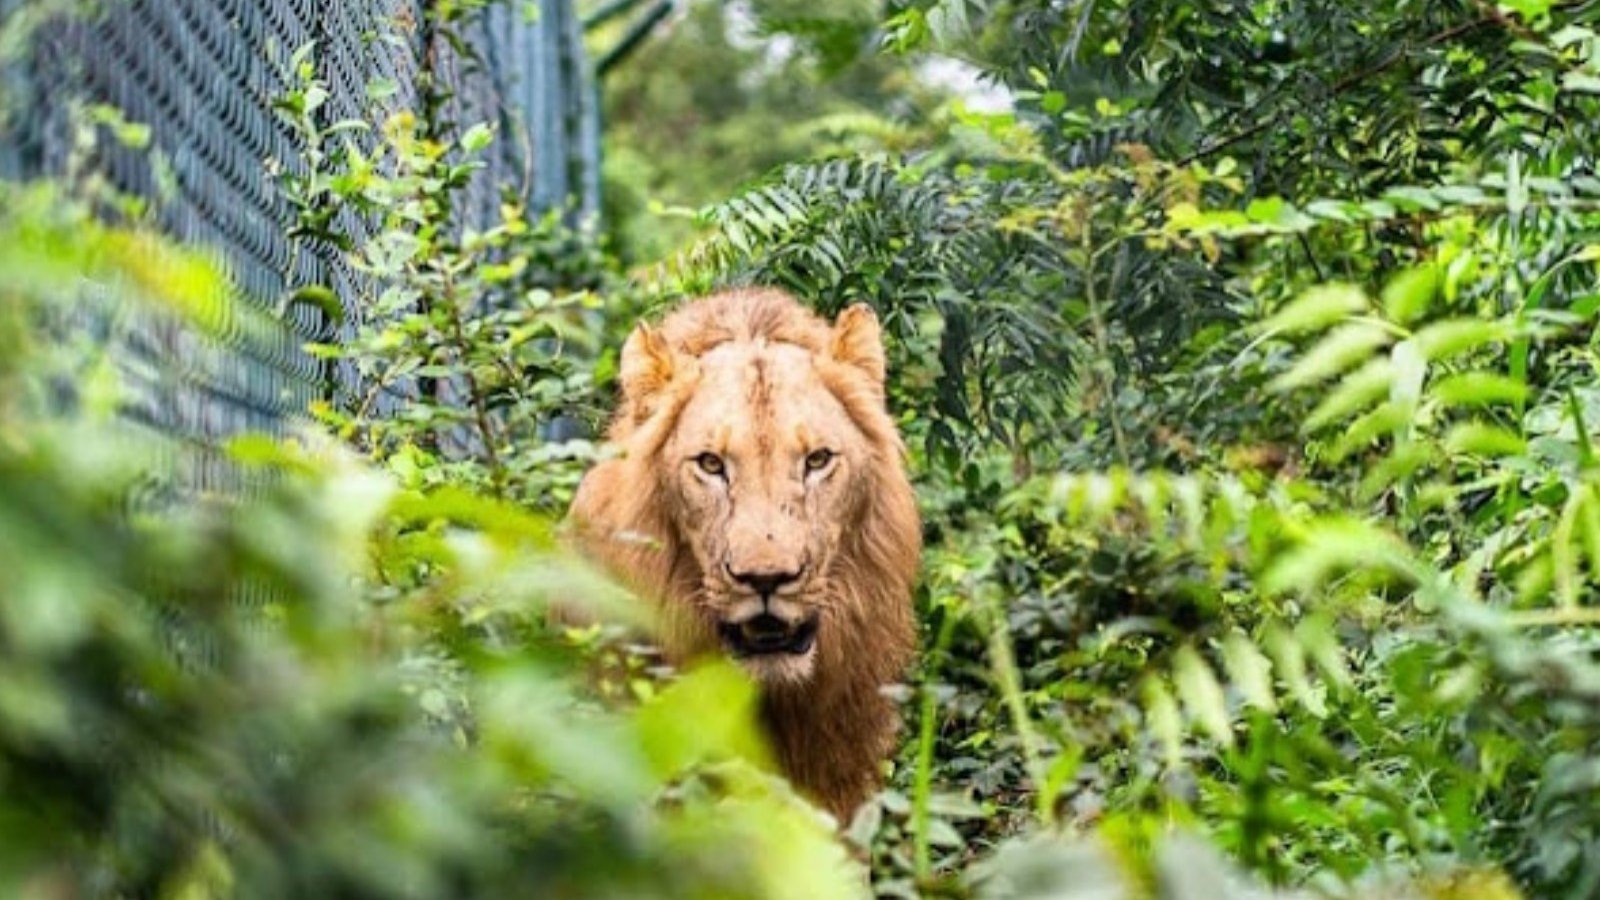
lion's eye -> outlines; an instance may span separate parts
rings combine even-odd
[[[714,453],[704,452],[695,457],[695,462],[703,472],[709,475],[720,477],[724,475],[726,471],[724,460]]]
[[[805,466],[808,473],[817,472],[827,467],[836,455],[829,449],[819,449],[808,454],[805,459]]]

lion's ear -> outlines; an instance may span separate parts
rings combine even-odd
[[[837,362],[854,367],[867,375],[875,385],[883,385],[886,373],[886,363],[880,326],[874,311],[867,304],[856,304],[842,311],[835,321],[828,355]]]
[[[624,397],[640,409],[648,409],[650,399],[668,385],[676,374],[677,364],[676,355],[660,332],[641,322],[634,330],[625,343],[621,354],[619,375]]]

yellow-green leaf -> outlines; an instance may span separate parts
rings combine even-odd
[[[1504,428],[1480,421],[1462,423],[1452,428],[1445,438],[1445,446],[1453,453],[1487,456],[1505,456],[1521,454],[1526,450],[1526,444],[1522,437]]]
[[[1214,739],[1225,746],[1232,746],[1233,738],[1223,692],[1210,667],[1192,646],[1184,645],[1175,655],[1173,676],[1176,688],[1191,718]]]
[[[1397,446],[1362,478],[1359,487],[1359,496],[1364,500],[1371,500],[1398,481],[1408,477],[1434,458],[1433,445],[1425,442],[1406,442]]]
[[[1416,410],[1422,395],[1423,386],[1428,373],[1428,362],[1416,341],[1412,338],[1401,342],[1394,347],[1390,355],[1391,362],[1394,367],[1395,376],[1391,383],[1390,400],[1396,407],[1410,414]]]
[[[1528,395],[1527,386],[1521,381],[1497,374],[1485,372],[1466,372],[1442,378],[1432,386],[1431,395],[1445,406],[1483,406],[1501,403],[1514,403],[1523,401]]]
[[[1345,376],[1313,411],[1304,423],[1304,430],[1310,432],[1341,421],[1372,405],[1388,393],[1396,370],[1388,357],[1369,360],[1364,366]]]
[[[296,290],[288,297],[284,305],[285,309],[298,305],[310,305],[320,310],[335,325],[343,323],[345,316],[345,311],[336,293],[323,285],[307,285]]]
[[[1320,330],[1351,315],[1368,309],[1368,300],[1358,287],[1346,284],[1330,284],[1313,287],[1261,324],[1258,330],[1270,334],[1284,334]]]
[[[1337,375],[1370,358],[1375,350],[1391,341],[1391,335],[1380,326],[1369,322],[1357,322],[1338,327],[1321,340],[1287,372],[1275,379],[1270,386],[1275,390],[1289,390],[1320,382]]]
[[[1232,631],[1223,639],[1222,650],[1224,667],[1232,684],[1239,690],[1246,704],[1269,712],[1275,711],[1277,706],[1272,684],[1271,663],[1252,640],[1239,631]]]
[[[1307,712],[1318,718],[1326,718],[1328,711],[1322,696],[1308,679],[1304,651],[1298,641],[1280,625],[1269,625],[1264,634],[1263,641],[1267,653],[1275,663],[1278,672],[1290,694]]]
[[[1575,492],[1564,506],[1550,537],[1550,556],[1557,600],[1564,606],[1575,606],[1578,602],[1578,548],[1575,541],[1580,508],[1584,496],[1584,492]]]
[[[1496,320],[1470,319],[1462,318],[1435,322],[1419,330],[1413,338],[1425,359],[1432,361],[1448,358],[1480,347],[1487,344],[1508,339],[1511,335],[1511,329],[1503,322]]]
[[[1164,681],[1157,677],[1150,676],[1144,679],[1142,687],[1146,716],[1146,723],[1162,750],[1166,765],[1170,770],[1179,767],[1182,761],[1182,722],[1177,703]]]
[[[494,129],[488,123],[479,123],[469,128],[461,137],[459,143],[462,149],[470,154],[475,154],[484,150],[492,143],[494,136]]]
[[[1591,484],[1584,487],[1580,492],[1581,502],[1577,510],[1576,523],[1581,542],[1588,559],[1588,563],[1592,576],[1600,576],[1600,495],[1597,495],[1595,486]]]
[[[1352,452],[1363,448],[1380,437],[1394,433],[1408,425],[1411,420],[1409,410],[1389,400],[1356,419],[1331,447],[1334,459],[1340,459]]]
[[[1321,589],[1333,575],[1351,569],[1376,568],[1394,569],[1402,560],[1403,545],[1388,532],[1356,519],[1344,518],[1316,522],[1305,529],[1302,540],[1292,549],[1282,554],[1268,567],[1261,580],[1262,590],[1272,594],[1295,592],[1308,596]]]
[[[768,763],[754,727],[758,698],[752,683],[731,664],[720,662],[701,667],[683,676],[636,713],[635,723],[643,750],[656,777],[668,778],[699,762],[735,755],[764,765]]]
[[[1404,323],[1420,318],[1426,311],[1439,287],[1440,275],[1438,268],[1432,265],[1425,265],[1404,272],[1392,279],[1385,287],[1382,297],[1386,314],[1393,322]]]
[[[1335,636],[1333,624],[1324,616],[1318,615],[1300,622],[1295,631],[1295,636],[1327,680],[1341,689],[1350,687],[1353,681],[1346,663],[1344,653]]]

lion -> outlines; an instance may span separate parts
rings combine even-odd
[[[882,761],[892,752],[900,719],[884,688],[902,678],[916,647],[911,596],[921,554],[921,525],[898,431],[885,406],[885,353],[877,317],[865,304],[846,308],[831,325],[777,289],[746,289],[717,294],[685,304],[654,327],[641,323],[625,342],[620,363],[621,402],[607,435],[622,453],[591,468],[579,486],[570,515],[580,549],[634,589],[659,602],[664,654],[678,662],[721,651],[736,660],[760,686],[762,723],[779,765],[794,785],[843,823],[880,786]]]

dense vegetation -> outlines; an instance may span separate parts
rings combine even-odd
[[[163,316],[199,329],[273,326],[221,302],[214,270],[138,228],[94,225],[108,199],[13,184],[0,193],[0,565],[0,890],[8,896],[834,896],[859,890],[865,876],[817,816],[768,773],[749,725],[750,689],[724,667],[669,674],[623,629],[551,630],[540,610],[553,597],[639,613],[558,550],[555,524],[594,445],[550,440],[554,423],[602,415],[620,335],[639,312],[721,283],[786,285],[827,311],[869,301],[891,334],[892,401],[909,441],[926,523],[922,661],[906,690],[907,736],[887,790],[844,830],[879,896],[1265,896],[1588,897],[1600,894],[1600,464],[1588,423],[1600,421],[1593,323],[1600,309],[1599,41],[1592,2],[1431,3],[933,2],[875,11],[759,7],[766,30],[795,39],[807,79],[841,78],[852,109],[727,106],[797,119],[747,163],[789,160],[751,188],[703,209],[694,243],[628,278],[561,226],[508,203],[497,228],[463,233],[451,206],[493,133],[409,113],[362,125],[324,122],[311,47],[291,60],[297,87],[277,105],[305,144],[305,164],[284,181],[299,238],[342,245],[383,298],[345,343],[316,348],[362,373],[362,394],[315,410],[326,434],[236,441],[233,454],[262,486],[249,501],[146,502],[169,451],[114,418],[120,402],[105,349],[58,338],[106,299],[77,290],[83,277],[115,288],[120,328]],[[927,53],[960,55],[1017,98],[1013,113],[885,101]],[[646,160],[650,105],[611,101]],[[682,203],[722,176],[712,158],[671,184]],[[848,140],[788,143],[814,115]],[[709,129],[748,142],[776,129],[748,121]],[[628,253],[649,255],[648,222],[634,209]],[[323,153],[335,136],[354,133],[360,153]],[[286,302],[327,303],[326,289],[309,285]],[[439,5],[460,18],[483,4]]]

